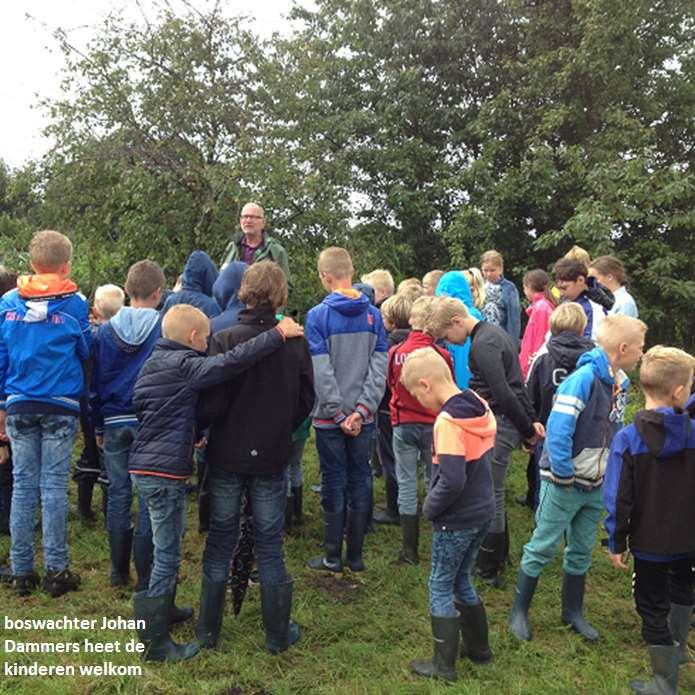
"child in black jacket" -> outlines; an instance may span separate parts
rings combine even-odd
[[[169,634],[170,609],[173,604],[181,551],[185,506],[185,485],[192,472],[192,454],[194,442],[196,405],[200,391],[232,378],[281,346],[286,338],[302,335],[302,329],[290,319],[285,319],[273,330],[227,352],[209,357],[205,355],[210,329],[209,319],[199,310],[189,305],[180,304],[170,308],[162,322],[162,337],[142,368],[134,388],[133,404],[140,423],[129,455],[129,470],[139,494],[146,503],[151,522],[154,547],[154,561],[147,589],[133,594],[135,618],[144,621],[138,635],[147,648],[142,658],[153,661],[186,659],[196,655],[199,644],[178,645],[171,641]]]
[[[642,620],[642,635],[648,645],[654,681],[630,681],[631,690],[642,693],[677,693],[679,665],[690,661],[687,644],[688,632],[695,599],[694,589],[695,579],[695,507],[692,503],[692,491],[695,487],[695,423],[690,412],[682,410],[689,397],[695,359],[681,350],[656,346],[644,355],[640,371],[640,384],[645,396],[645,410],[636,413],[633,423],[620,431],[613,440],[605,478],[604,498],[608,513],[605,523],[609,536],[609,556],[615,568],[624,569],[628,547],[634,558],[633,591],[637,610]]]
[[[306,340],[297,340],[288,343],[233,380],[206,392],[201,399],[199,414],[201,426],[211,425],[207,450],[210,496],[210,526],[203,557],[203,575],[197,636],[203,647],[214,647],[219,639],[230,563],[238,538],[243,499],[247,496],[251,505],[261,593],[262,616],[266,634],[266,647],[272,653],[282,652],[299,639],[300,627],[290,619],[293,582],[284,565],[283,542],[287,484],[285,471],[293,433],[309,415],[314,403],[313,365]],[[222,353],[254,337],[258,341],[274,331],[276,311],[287,303],[288,284],[283,269],[273,261],[262,261],[251,265],[244,275],[238,296],[247,308],[239,312],[239,324],[214,335],[210,348],[211,354]]]

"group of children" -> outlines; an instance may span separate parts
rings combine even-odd
[[[692,414],[686,407],[693,380],[693,357],[678,349],[654,347],[644,356],[639,380],[647,401],[632,425],[622,429],[628,382],[625,373],[635,369],[642,355],[646,330],[626,289],[624,268],[615,257],[561,259],[554,268],[555,289],[543,269],[524,275],[529,320],[522,338],[518,290],[504,275],[502,255],[492,250],[481,257],[481,270],[433,272],[395,287],[389,271],[375,270],[353,286],[353,263],[346,250],[332,246],[318,255],[318,274],[327,296],[307,314],[304,328],[277,313],[287,304],[287,276],[273,261],[231,264],[217,277],[210,273],[206,255],[190,257],[179,296],[170,295],[160,312],[166,281],[158,264],[144,259],[131,267],[124,287],[131,303],[125,308],[118,287],[101,288],[94,301],[99,326],[89,326],[87,303],[69,277],[73,247],[64,235],[46,230],[35,235],[28,250],[35,275],[21,276],[0,302],[0,379],[3,398],[0,438],[10,441],[14,463],[11,516],[11,572],[16,590],[24,596],[39,584],[33,561],[34,516],[41,497],[46,590],[55,597],[78,587],[81,579],[67,565],[67,486],[71,454],[86,387],[82,364],[90,363],[90,413],[108,479],[107,525],[113,586],[128,584],[131,552],[138,577],[133,598],[135,616],[145,620],[141,636],[149,660],[181,660],[219,643],[230,563],[244,513],[252,518],[267,649],[276,654],[300,639],[300,628],[291,618],[293,584],[283,561],[283,529],[293,518],[287,492],[301,500],[301,476],[288,483],[287,465],[299,466],[310,414],[320,463],[324,553],[306,563],[314,571],[365,571],[363,544],[370,522],[399,524],[402,530],[401,562],[419,563],[419,511],[433,524],[430,600],[434,655],[410,665],[420,675],[454,680],[458,653],[480,663],[492,659],[485,608],[471,581],[475,569],[484,581],[499,587],[509,558],[509,529],[505,507],[505,483],[512,452],[521,445],[531,453],[529,502],[537,508],[536,527],[524,550],[508,626],[517,639],[531,640],[529,609],[540,573],[566,539],[561,620],[590,641],[599,637],[582,613],[585,586],[599,523],[606,509],[611,560],[622,568],[628,543],[635,557],[635,598],[652,661],[654,681],[631,683],[635,692],[676,692],[679,664],[688,660],[687,635],[692,612],[695,551],[689,490],[694,482]],[[170,625],[191,618],[194,611],[174,604],[183,532],[186,488],[196,452],[205,462],[209,513],[196,641],[180,645],[171,640]],[[372,453],[375,440],[385,481],[386,509],[373,513]],[[200,295],[220,297],[224,282],[224,325],[215,332]],[[427,494],[421,505],[418,499],[418,464],[423,468]],[[140,501],[134,529],[131,522],[133,487]]]

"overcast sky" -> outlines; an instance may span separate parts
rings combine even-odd
[[[138,20],[141,16],[136,0],[14,0],[0,0],[0,158],[15,168],[28,159],[40,157],[51,144],[40,134],[46,124],[44,113],[37,106],[38,97],[54,97],[58,95],[62,57],[51,34],[57,27],[66,30],[75,45],[83,47],[96,32],[104,18],[115,9],[123,9],[128,17]],[[291,0],[220,0],[228,15],[246,14],[255,16],[257,33],[268,37],[273,31],[286,32],[288,25],[284,18],[293,4]],[[140,0],[140,5],[148,15],[153,16],[156,0]],[[202,8],[206,6],[207,0],[190,0],[190,4]],[[168,0],[174,8],[183,6],[181,0]]]

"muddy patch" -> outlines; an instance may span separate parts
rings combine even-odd
[[[304,583],[308,586],[319,590],[338,603],[346,603],[351,602],[360,594],[363,589],[362,582],[352,577],[339,574],[325,574],[308,576],[304,578]]]

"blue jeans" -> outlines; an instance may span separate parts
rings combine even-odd
[[[432,541],[432,562],[429,582],[430,604],[430,614],[435,617],[455,617],[457,613],[453,600],[466,605],[475,605],[480,602],[472,583],[471,576],[480,547],[490,527],[489,521],[476,528],[452,531],[434,531]]]
[[[570,575],[585,575],[591,564],[591,558],[596,539],[598,525],[604,514],[603,485],[589,492],[570,487],[562,487],[542,479],[540,488],[539,503],[536,514],[536,526],[529,542],[524,546],[521,567],[525,574],[532,577],[538,577],[544,567],[556,555],[565,532],[567,543],[564,554],[563,569]]]
[[[11,544],[10,556],[13,574],[26,575],[34,572],[34,550],[33,546],[36,511],[40,496],[42,509],[42,534],[44,554],[44,565],[46,570],[61,571],[68,567],[67,517],[68,513],[68,482],[71,458],[78,422],[77,416],[56,414],[17,414],[8,416],[6,428],[12,448],[13,462],[13,487],[10,520]]]
[[[132,526],[131,509],[133,496],[131,479],[128,470],[129,453],[137,430],[135,426],[124,426],[104,429],[104,463],[109,481],[106,525],[109,532],[121,532],[129,530]],[[147,506],[144,500],[140,497],[135,530],[134,534],[138,536],[149,537],[152,533]]]
[[[418,503],[418,479],[417,474],[418,460],[423,461],[423,471],[425,482],[425,489],[428,490],[431,476],[433,435],[433,425],[412,423],[393,426],[393,450],[395,458],[395,467],[398,485],[398,510],[401,515],[416,515]]]
[[[354,512],[367,512],[371,509],[372,491],[372,473],[370,463],[370,458],[374,433],[374,424],[362,425],[361,433],[355,437],[348,436],[339,428],[324,429],[316,428],[316,444],[319,457],[321,476],[321,500],[323,510],[328,513],[340,513],[348,509]]]
[[[505,485],[512,454],[522,441],[522,435],[507,416],[496,413],[497,429],[491,463],[491,468],[495,501],[495,518],[490,528],[490,533],[501,533],[505,531]]]
[[[250,497],[254,529],[255,548],[258,566],[259,577],[262,584],[271,585],[284,583],[288,578],[284,562],[283,541],[286,501],[286,472],[266,476],[244,475],[226,471],[218,466],[209,468],[210,506],[210,525],[203,556],[203,570],[205,578],[213,582],[225,582],[229,574],[230,563],[239,536],[240,516],[245,493]]]
[[[180,480],[148,475],[132,475],[132,480],[141,500],[145,504],[151,523],[154,552],[153,563],[147,593],[148,597],[164,596],[174,593],[181,557],[181,547],[184,529],[186,480]]]

